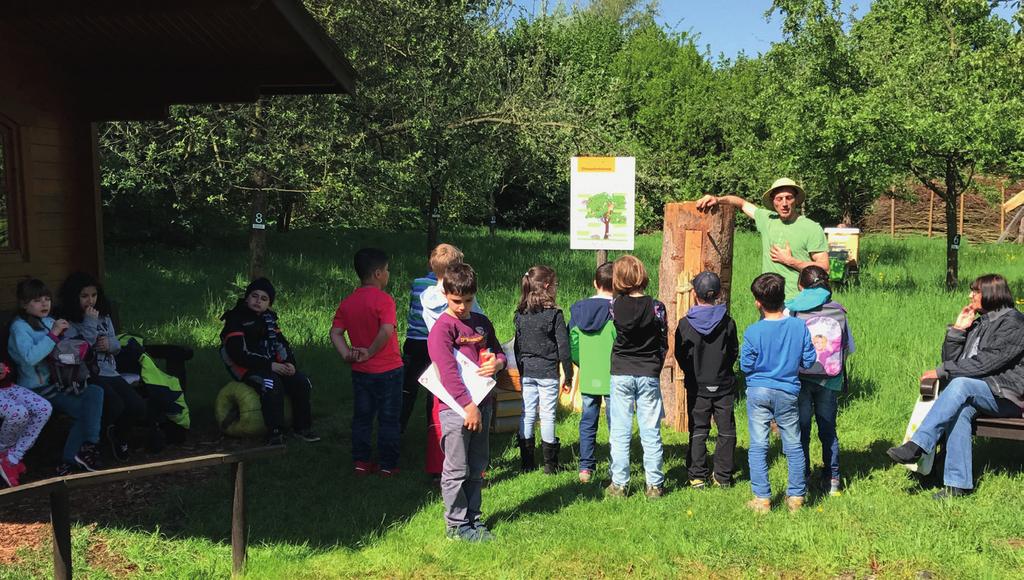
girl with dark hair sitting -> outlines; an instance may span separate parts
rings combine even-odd
[[[934,495],[936,499],[966,495],[973,489],[971,436],[973,419],[980,413],[992,417],[1021,417],[1024,410],[1024,314],[1016,310],[1013,296],[1004,277],[995,273],[978,277],[970,286],[970,304],[963,308],[955,322],[948,330],[942,349],[942,365],[921,375],[921,381],[938,379],[948,383],[910,440],[899,447],[890,448],[887,453],[893,461],[904,464],[915,463],[923,454],[932,452],[945,436],[944,490]]]
[[[80,338],[89,343],[95,354],[96,369],[91,372],[90,383],[103,388],[103,422],[106,436],[115,459],[125,462],[130,451],[129,440],[135,427],[148,423],[151,431],[156,428],[156,422],[147,418],[147,406],[145,401],[117,370],[115,356],[120,350],[120,344],[111,316],[111,306],[102,286],[94,277],[81,271],[68,276],[59,289],[59,312],[70,324],[66,336],[70,338]]]

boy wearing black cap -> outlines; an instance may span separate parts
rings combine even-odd
[[[222,341],[221,356],[229,372],[234,379],[251,386],[260,393],[262,413],[269,434],[268,445],[283,444],[284,424],[284,399],[286,395],[291,398],[293,410],[293,426],[296,437],[312,442],[321,440],[311,428],[311,383],[305,375],[297,371],[294,353],[279,327],[277,313],[270,309],[277,293],[268,278],[258,278],[250,283],[234,307],[220,316],[225,324],[220,336]]]
[[[733,370],[739,351],[736,325],[727,312],[727,305],[719,302],[721,291],[721,281],[715,273],[704,271],[692,280],[691,298],[694,304],[679,322],[675,337],[675,357],[684,374],[690,430],[687,462],[689,485],[696,489],[704,489],[708,477],[706,441],[709,435],[712,415],[718,428],[714,458],[714,485],[725,487],[732,485],[733,459],[736,442],[736,431],[734,415],[735,393],[735,375]]]

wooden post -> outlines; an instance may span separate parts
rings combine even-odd
[[[607,254],[608,254],[607,250],[602,249],[600,250],[596,250],[596,265],[599,266],[607,262],[608,261]]]
[[[232,547],[232,570],[233,576],[241,575],[244,570],[246,560],[247,534],[244,477],[244,462],[238,462],[232,465],[234,490],[233,494],[231,539]]]
[[[68,492],[67,488],[62,488],[50,493],[50,501],[51,523],[53,538],[54,578],[58,580],[70,580],[72,575],[71,524]]]
[[[890,232],[891,236],[895,236],[895,197],[891,192],[890,197]]]
[[[688,286],[693,277],[704,270],[718,273],[722,281],[722,299],[728,303],[731,289],[734,219],[734,207],[722,206],[708,214],[697,211],[695,202],[665,204],[664,233],[659,274],[659,299],[666,305],[668,322],[669,349],[661,376],[661,387],[667,424],[678,431],[688,431],[686,391],[683,385],[683,376],[674,359],[674,337],[678,319],[690,307]]]
[[[1000,184],[1001,199],[1000,206],[1000,223],[998,232],[1000,236],[1005,229],[1005,222],[1006,212],[1003,206],[1006,202],[1005,189],[1005,182],[1001,181]]]
[[[967,201],[967,193],[965,190],[959,197],[960,203],[959,212],[958,233],[963,234],[964,230],[964,226],[965,208]]]
[[[933,225],[934,205],[935,195],[934,191],[931,191],[930,194],[929,211],[928,216],[928,238],[932,237],[933,233]]]

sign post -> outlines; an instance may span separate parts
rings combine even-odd
[[[574,157],[571,161],[570,204],[570,248],[597,250],[599,264],[607,259],[607,250],[632,250],[634,246],[635,218],[635,157]]]

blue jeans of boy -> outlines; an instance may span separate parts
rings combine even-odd
[[[809,448],[812,416],[817,423],[819,440],[822,446],[822,461],[832,479],[840,479],[839,460],[839,441],[836,428],[838,405],[838,392],[810,382],[803,382],[799,398],[799,413],[801,445],[805,458],[805,473],[810,474],[810,463]]]
[[[612,375],[609,401],[611,464],[610,470],[613,484],[626,487],[630,478],[630,443],[632,431],[634,403],[642,448],[646,483],[650,486],[661,486],[664,480],[663,465],[663,448],[659,422],[664,416],[659,377]]]
[[[381,468],[392,469],[398,466],[400,445],[400,416],[402,405],[402,391],[404,368],[400,367],[393,370],[381,373],[372,373],[352,372],[352,384],[354,393],[352,429],[352,447],[353,461],[370,462],[372,455],[372,435],[374,419],[378,422],[377,442]]]
[[[944,485],[964,489],[973,489],[972,422],[979,413],[993,417],[1021,417],[1021,409],[1007,399],[995,397],[986,383],[982,380],[970,378],[955,378],[943,390],[911,439],[916,444],[927,452],[933,451],[937,443],[945,436],[946,458],[944,468]]]
[[[753,495],[766,500],[772,498],[768,474],[767,455],[769,446],[770,424],[774,418],[781,436],[783,451],[786,457],[788,466],[788,478],[787,497],[803,497],[806,491],[805,461],[800,439],[798,396],[775,389],[755,387],[748,387],[746,391],[750,444],[748,458]]]
[[[579,471],[585,470],[593,472],[596,468],[596,460],[595,456],[596,442],[601,406],[603,401],[608,398],[607,396],[582,394],[582,414],[579,427],[579,448],[580,452],[579,463]],[[606,422],[610,426],[610,400],[606,405]]]
[[[523,439],[532,439],[534,435],[534,429],[538,414],[538,406],[541,425],[541,438],[543,442],[556,443],[556,416],[559,388],[559,379],[543,379],[528,377],[522,377],[522,391],[524,408],[520,424],[519,437]]]
[[[82,392],[76,395],[64,392],[58,393],[50,400],[54,410],[70,416],[73,420],[62,454],[62,462],[73,464],[76,455],[84,443],[98,444],[99,440],[103,403],[103,388],[89,383]]]

